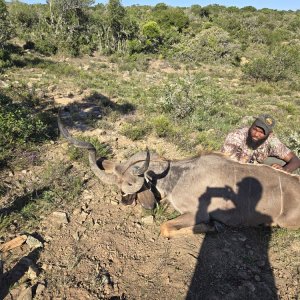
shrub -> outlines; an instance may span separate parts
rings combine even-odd
[[[289,147],[293,150],[298,157],[300,156],[300,133],[295,131],[289,136],[289,138],[288,143]]]
[[[0,48],[4,48],[3,47],[8,40],[12,37],[13,33],[13,31],[9,21],[9,17],[5,1],[1,0],[0,1]]]
[[[10,52],[4,49],[0,49],[0,72],[2,68],[6,68],[11,66],[12,64],[11,59]]]
[[[189,23],[189,19],[188,17],[181,8],[174,8],[170,8],[157,10],[153,13],[155,19],[160,26],[165,29],[172,27],[176,28],[178,32],[182,32],[184,28],[188,27]]]
[[[228,32],[218,27],[214,26],[214,27],[209,28],[202,31],[193,38],[189,38],[188,40],[184,40],[177,48],[177,56],[184,61],[190,61],[199,63],[202,62],[209,62],[222,61],[229,62],[235,64],[239,63],[241,47],[240,44],[230,37]]]
[[[171,134],[172,134],[173,130],[172,129],[172,125],[170,121],[166,116],[162,115],[160,116],[158,116],[152,119],[152,125],[155,132],[159,137],[166,137]]]
[[[133,124],[125,124],[121,129],[121,133],[130,139],[134,141],[143,139],[147,134],[149,132],[149,128],[146,123],[140,122],[141,123],[136,122]]]
[[[49,38],[41,38],[35,41],[35,45],[34,47],[36,51],[42,54],[49,56],[57,53],[58,48],[57,47],[55,43],[48,37]]]
[[[292,45],[286,44],[288,45],[281,45],[275,48],[270,54],[261,56],[255,59],[251,62],[243,66],[243,71],[246,76],[252,78],[259,80],[274,81],[274,82],[285,79],[289,77],[290,73],[295,73],[299,72],[300,62],[299,64],[300,56],[300,46],[291,44]]]
[[[49,127],[46,122],[45,116],[41,113],[37,112],[35,108],[35,101],[28,95],[24,95],[19,102],[13,100],[9,97],[2,93],[0,93],[0,134],[1,138],[0,143],[0,160],[4,160],[11,156],[11,150],[17,147],[22,147],[26,144],[40,142],[48,138],[49,138]],[[14,97],[17,98],[16,91],[14,91]]]
[[[182,78],[168,84],[164,87],[163,96],[159,100],[158,104],[159,108],[163,110],[163,112],[171,114],[173,118],[178,119],[183,119],[191,115],[195,109],[197,104],[197,99],[195,99],[191,86],[194,79],[189,77],[185,77],[187,78]]]

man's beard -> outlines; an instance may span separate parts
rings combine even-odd
[[[267,140],[268,136],[268,135],[264,137],[264,139],[256,141],[253,140],[250,134],[250,132],[249,130],[247,138],[246,143],[251,149],[255,150],[260,146]]]

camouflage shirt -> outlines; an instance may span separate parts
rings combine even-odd
[[[238,129],[228,134],[226,138],[223,146],[221,150],[223,153],[238,161],[246,163],[262,163],[267,157],[271,156],[276,157],[282,160],[292,151],[284,145],[273,133],[270,134],[266,141],[255,150],[249,147],[246,142],[248,137],[249,127],[243,127],[245,128]]]

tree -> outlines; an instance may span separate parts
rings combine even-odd
[[[91,39],[91,35],[88,29],[89,22],[87,12],[87,8],[94,3],[94,0],[49,0],[48,3],[50,19],[50,23],[49,25],[51,29],[52,39],[54,37],[59,41],[58,46],[59,49],[68,53],[75,56],[79,55],[81,51],[81,48],[88,47],[90,43]],[[47,39],[44,40],[47,42]]]
[[[107,7],[108,17],[108,21],[110,28],[110,30],[114,40],[113,50],[116,51],[118,48],[119,41],[120,43],[124,37],[122,31],[126,14],[126,12],[124,8],[119,0],[109,0]]]
[[[0,48],[3,48],[5,44],[12,36],[12,32],[13,32],[9,21],[9,17],[6,5],[4,1],[5,0],[0,0]]]
[[[155,10],[153,13],[155,20],[160,26],[162,28],[166,29],[172,27],[174,27],[180,32],[189,25],[189,19],[182,9],[178,8],[169,8],[165,9]]]

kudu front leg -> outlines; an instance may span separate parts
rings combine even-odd
[[[211,232],[215,231],[215,227],[214,226],[209,224],[203,223],[196,224],[196,219],[194,215],[193,214],[185,213],[176,218],[163,223],[160,228],[161,235],[167,238],[172,238],[178,236],[185,236],[183,235],[202,233]]]

